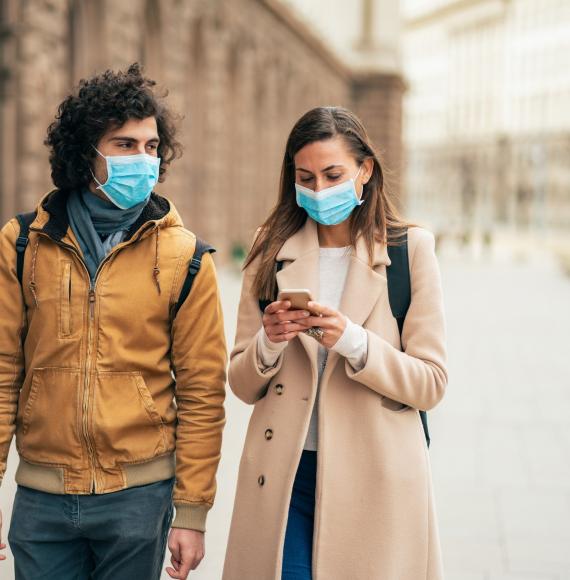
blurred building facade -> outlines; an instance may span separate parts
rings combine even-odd
[[[490,232],[495,226],[504,224],[516,231],[529,231],[537,233],[570,231],[570,68],[566,65],[570,46],[570,3],[563,0],[403,0],[403,66],[408,87],[404,107],[404,134],[406,162],[406,185],[411,213],[429,217],[435,229],[460,231],[466,234]]]
[[[362,118],[397,176],[401,157],[401,111],[403,84],[397,66],[390,70],[358,69],[332,49],[289,3],[279,0],[136,0],[125,2],[106,0],[0,0],[0,189],[1,217],[4,222],[19,211],[31,208],[51,186],[47,150],[43,144],[47,127],[53,119],[58,105],[78,79],[109,68],[124,68],[134,61],[143,62],[147,74],[169,90],[169,104],[182,116],[181,137],[186,154],[172,166],[166,182],[157,189],[174,200],[188,227],[217,246],[226,258],[234,248],[249,244],[254,231],[276,201],[280,169],[286,137],[299,115],[316,105],[343,105],[354,109]],[[366,18],[375,0],[352,2],[352,9]],[[376,31],[369,26],[365,33],[371,42]]]

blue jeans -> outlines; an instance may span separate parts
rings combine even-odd
[[[282,580],[312,580],[312,557],[315,504],[316,471],[317,463],[317,451],[303,451],[297,471],[292,492],[285,538],[282,573]]]
[[[16,494],[8,538],[15,562],[15,580],[114,580],[119,578],[145,580],[154,580],[160,577],[168,533],[173,515],[172,498],[173,479],[102,495],[50,494],[19,486]]]

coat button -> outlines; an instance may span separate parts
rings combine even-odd
[[[273,430],[271,429],[267,429],[265,432],[265,436],[266,440],[271,440],[273,436]]]
[[[282,395],[283,393],[284,388],[282,384],[276,384],[275,386],[275,390],[277,394],[278,395]]]
[[[262,475],[260,475],[258,479],[258,482],[259,486],[263,486],[265,482],[265,477]]]

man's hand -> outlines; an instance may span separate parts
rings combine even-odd
[[[0,550],[4,550],[6,547],[6,543],[5,545],[2,541],[2,513],[0,509]],[[0,561],[6,559],[6,557],[4,554],[0,553]]]
[[[204,533],[196,530],[177,528],[172,528],[169,535],[168,546],[171,553],[171,562],[173,567],[166,567],[167,573],[174,579],[186,580],[190,571],[198,567],[205,554]]]

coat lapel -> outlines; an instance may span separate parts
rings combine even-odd
[[[373,268],[370,267],[370,259],[364,238],[359,238],[356,247],[353,251],[341,300],[339,311],[349,318],[354,324],[363,325],[370,315],[374,307],[382,295],[387,289],[387,280],[385,274],[378,271],[381,266],[389,266],[391,262],[387,252],[386,244],[375,243],[373,262]],[[340,357],[336,352],[330,350],[327,362],[328,373],[332,369]]]
[[[391,264],[385,244],[375,243],[372,269],[370,265],[370,261],[365,241],[360,237],[353,251],[339,309],[344,314],[353,322],[360,325],[364,323],[382,294],[387,291],[387,283],[385,274],[378,271],[381,266],[387,266]],[[277,256],[277,260],[285,262],[284,268],[277,274],[278,289],[299,288],[309,289],[314,299],[318,302],[320,293],[319,282],[319,247],[317,226],[313,220],[307,219],[306,223],[299,231],[286,241]],[[300,334],[299,338],[316,370],[318,343],[304,334]],[[332,367],[338,359],[337,353],[331,351],[328,358],[327,367]]]
[[[276,276],[278,289],[309,289],[314,300],[318,301],[319,295],[319,251],[318,234],[316,224],[308,218],[306,224],[299,231],[286,241],[277,256],[277,260],[286,262],[283,269]],[[318,348],[318,343],[310,337],[301,333],[299,338],[316,370],[316,364]]]
[[[386,276],[378,271],[379,266],[388,266],[391,262],[385,245],[376,243],[373,259],[373,267],[370,266],[370,260],[364,239],[359,238],[356,247],[353,251],[339,310],[355,323],[361,325],[365,322],[382,293],[387,290],[386,281]]]

